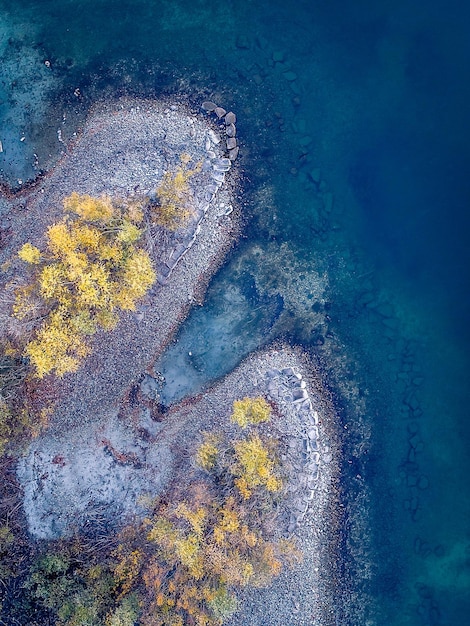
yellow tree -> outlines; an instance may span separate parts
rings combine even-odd
[[[13,312],[19,320],[28,315],[28,303],[33,294],[41,300],[46,316],[34,339],[27,344],[25,351],[39,378],[53,371],[59,376],[77,370],[83,358],[91,351],[85,337],[94,334],[98,328],[112,329],[117,322],[119,310],[134,310],[137,300],[143,297],[156,278],[149,255],[136,245],[142,233],[137,224],[142,218],[142,213],[133,209],[128,211],[115,207],[109,197],[96,198],[75,193],[64,199],[64,208],[67,213],[63,220],[50,226],[48,230],[45,250],[41,251],[29,242],[22,247],[17,255],[33,269],[31,284],[18,290]]]

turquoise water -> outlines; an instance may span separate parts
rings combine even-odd
[[[246,237],[212,282],[205,306],[194,310],[167,356],[166,372],[175,363],[182,365],[172,376],[189,380],[185,394],[231,368],[248,351],[277,336],[301,343],[318,355],[335,395],[344,430],[344,597],[338,597],[338,619],[340,624],[457,625],[468,623],[470,578],[468,368],[470,298],[468,294],[470,180],[468,173],[470,43],[467,36],[470,11],[460,2],[331,2],[197,1],[0,1],[2,74],[0,97],[1,175],[14,186],[46,168],[62,148],[56,131],[69,138],[94,100],[127,93],[150,96],[186,92],[195,104],[209,97],[237,113],[245,179],[241,203],[248,218]]]

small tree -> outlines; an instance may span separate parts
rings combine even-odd
[[[76,370],[91,350],[85,338],[95,333],[98,328],[111,329],[117,324],[119,310],[133,310],[137,300],[144,295],[155,280],[155,274],[148,254],[135,246],[142,234],[135,221],[142,219],[142,214],[134,210],[126,212],[114,206],[108,197],[96,198],[75,193],[64,199],[64,208],[69,214],[60,222],[48,227],[46,249],[42,251],[27,242],[19,251],[18,256],[32,267],[32,280],[30,284],[17,290],[13,313],[19,319],[27,318],[34,306],[31,300],[39,298],[45,318],[32,341],[27,344],[25,351],[39,378],[53,371],[59,376]]]

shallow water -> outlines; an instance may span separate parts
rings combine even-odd
[[[189,317],[162,365],[174,385],[167,399],[189,392],[230,369],[246,352],[277,336],[288,337],[319,353],[335,393],[345,429],[345,505],[349,538],[345,545],[345,577],[355,588],[350,608],[341,609],[341,623],[458,625],[467,622],[470,545],[468,482],[468,380],[470,300],[468,290],[469,247],[468,104],[470,44],[467,35],[468,15],[462,2],[331,2],[226,2],[180,0],[166,4],[151,1],[0,1],[0,53],[2,57],[0,174],[14,185],[49,166],[95,99],[126,93],[152,96],[187,92],[196,103],[208,97],[237,112],[245,185],[242,206],[249,219],[244,240],[212,282],[206,303]],[[182,376],[191,384],[177,389]]]

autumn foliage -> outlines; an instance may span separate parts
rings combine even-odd
[[[243,589],[267,587],[284,567],[293,564],[300,556],[293,542],[275,538],[276,510],[283,496],[282,467],[278,453],[278,441],[267,435],[269,429],[253,424],[242,429],[229,423],[225,430],[205,436],[193,452],[191,463],[193,469],[183,480],[181,475],[154,505],[151,515],[145,520],[131,524],[107,537],[100,534],[98,541],[77,537],[50,542],[31,565],[23,585],[33,614],[43,611],[42,621],[30,623],[53,623],[57,626],[215,626],[220,626],[239,608]],[[6,551],[13,540],[7,528],[0,533],[0,547],[5,543]],[[245,487],[240,489],[239,480],[244,480]],[[259,403],[260,397],[249,401]]]
[[[237,589],[266,586],[279,574],[284,564],[298,556],[294,547],[289,541],[273,541],[265,530],[267,518],[273,515],[274,501],[282,496],[282,483],[275,442],[269,441],[253,426],[230,443],[224,435],[207,435],[194,455],[202,471],[182,494],[169,502],[162,500],[151,516],[132,534],[129,527],[123,532],[121,544],[115,553],[116,560],[115,575],[123,595],[139,590],[143,612],[140,623],[144,626],[191,625],[218,626],[238,608]],[[265,408],[260,398],[251,400],[258,406]]]
[[[119,310],[133,310],[137,300],[143,296],[155,280],[155,275],[149,255],[136,245],[142,233],[138,225],[143,215],[137,211],[126,211],[115,206],[107,195],[99,198],[74,193],[63,201],[66,214],[63,220],[50,226],[48,230],[45,249],[41,250],[27,242],[19,251],[18,256],[32,267],[32,283],[17,290],[13,313],[19,319],[24,319],[40,310],[45,318],[35,336],[26,346],[25,353],[40,378],[52,371],[60,376],[77,369],[81,361],[91,350],[85,337],[92,335],[100,328],[110,330],[117,324]]]
[[[177,228],[186,224],[193,211],[192,204],[192,198],[188,181],[195,174],[199,171],[201,165],[197,165],[194,169],[190,169],[188,165],[191,159],[190,155],[184,154],[180,156],[181,165],[177,167],[175,171],[168,171],[164,173],[163,178],[157,190],[157,201],[153,208],[152,218],[155,222],[171,230],[176,230]]]
[[[252,398],[246,397],[241,400],[234,401],[233,411],[231,417],[232,421],[236,422],[240,426],[244,428],[250,425],[255,425],[270,420],[271,407],[263,397]]]

